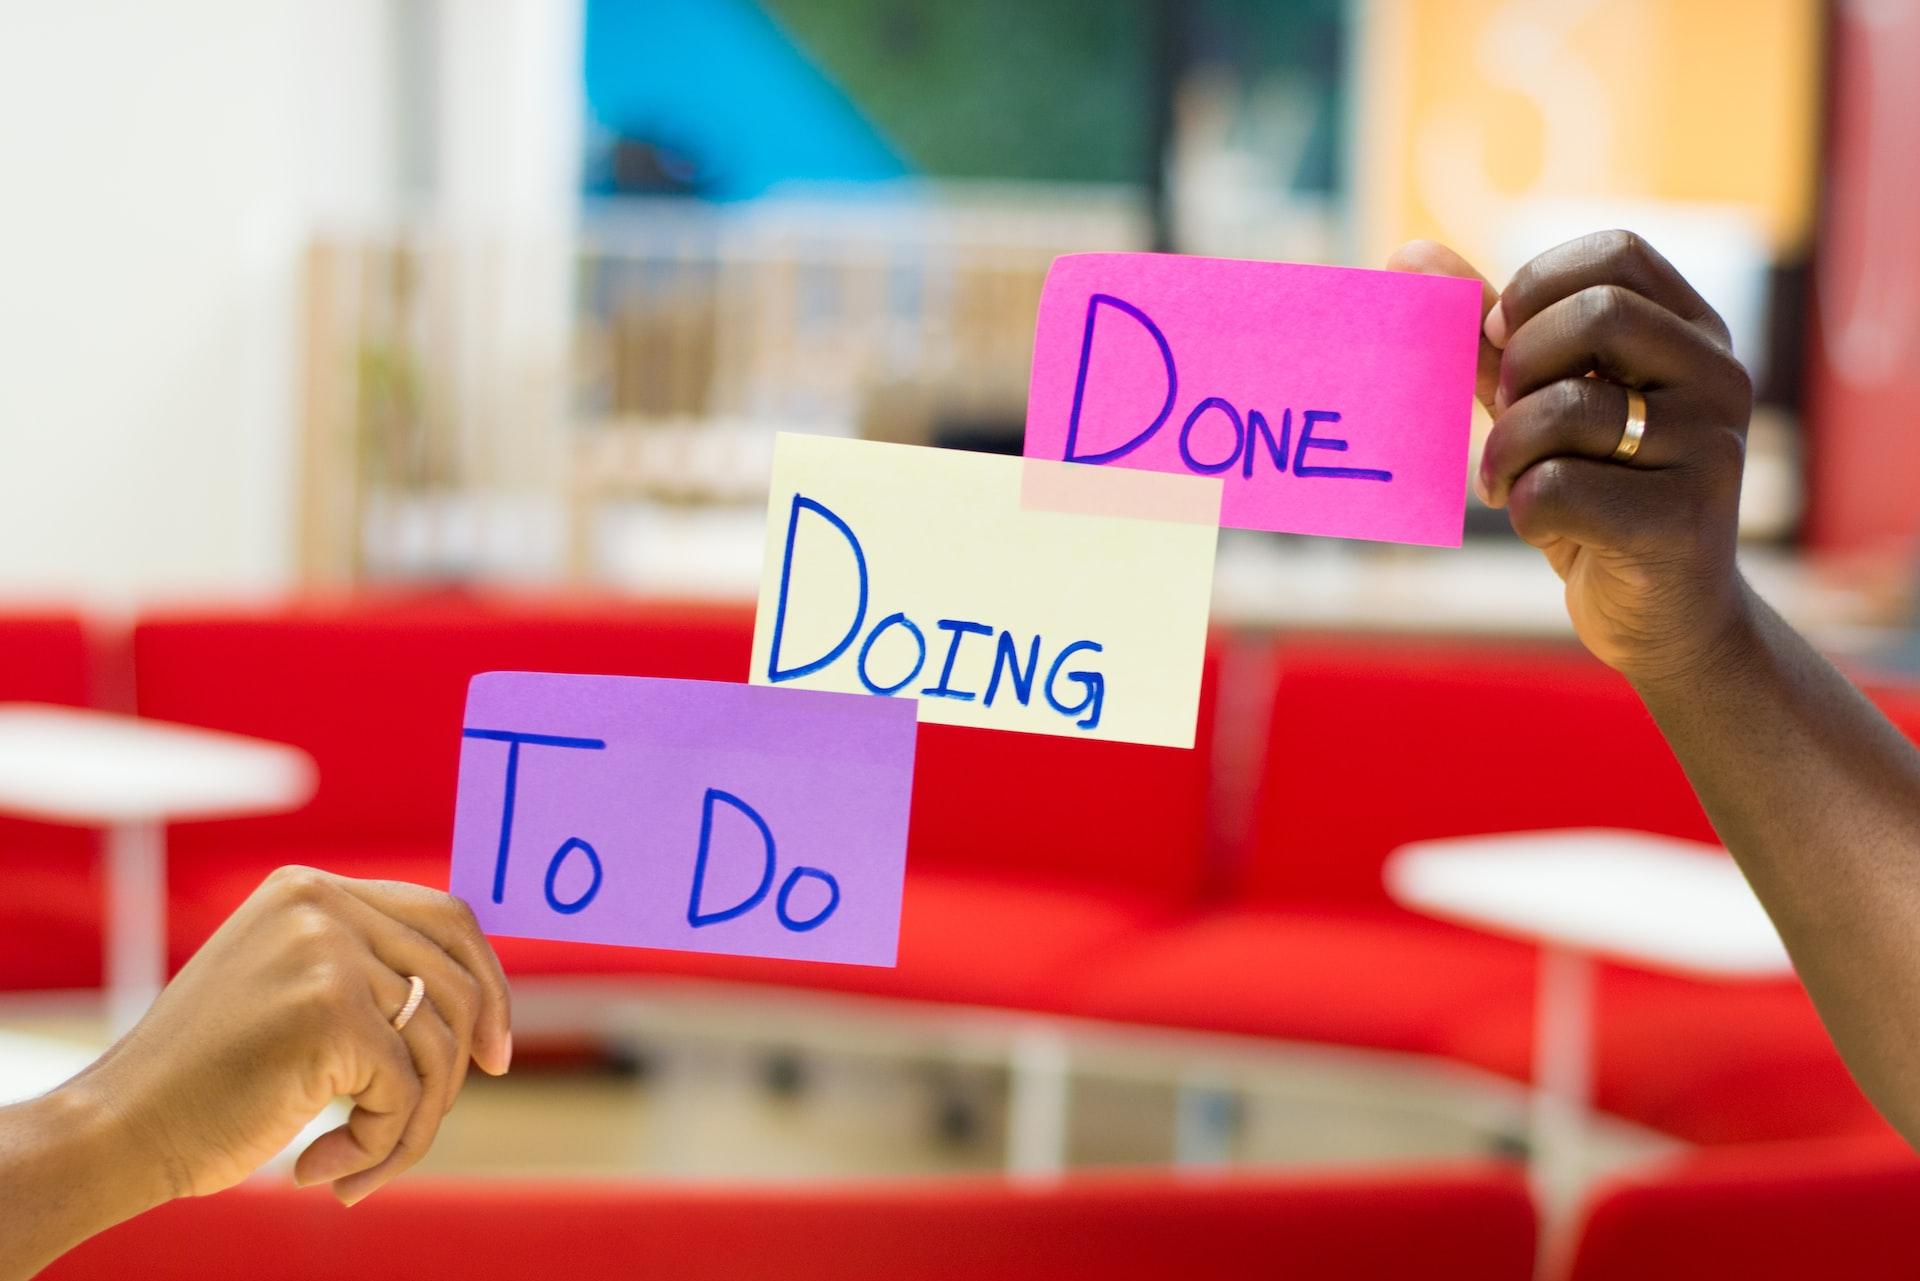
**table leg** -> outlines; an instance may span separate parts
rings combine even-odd
[[[110,1034],[116,1038],[137,1023],[160,990],[165,979],[166,912],[165,841],[163,826],[155,821],[120,824],[107,830],[105,973]]]
[[[1232,1157],[1238,1096],[1217,1074],[1195,1072],[1182,1074],[1176,1086],[1174,1153],[1174,1164],[1186,1168],[1214,1168],[1228,1165]]]
[[[1532,1172],[1537,1193],[1549,1216],[1570,1206],[1582,1186],[1585,1157],[1585,1134],[1592,1102],[1593,964],[1588,955],[1548,945],[1541,951],[1536,996],[1536,1021],[1531,1118]]]
[[[1015,1177],[1042,1180],[1059,1178],[1066,1166],[1071,1086],[1070,1052],[1066,1039],[1057,1031],[1040,1025],[1017,1032],[1012,1046],[1007,1148],[1008,1172]]]

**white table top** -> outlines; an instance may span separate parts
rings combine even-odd
[[[39,1096],[58,1086],[89,1066],[98,1055],[97,1049],[61,1039],[16,1032],[0,1029],[0,1107]]]
[[[1790,975],[1791,963],[1768,917],[1732,859],[1716,847],[1638,832],[1589,829],[1518,833],[1419,842],[1395,851],[1385,866],[1386,888],[1396,902],[1420,912],[1492,932],[1695,977],[1750,978]]]
[[[0,704],[0,814],[85,826],[240,816],[293,809],[311,796],[317,779],[313,760],[297,748],[203,729],[95,711],[38,704]]]

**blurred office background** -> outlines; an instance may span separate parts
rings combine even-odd
[[[1848,565],[1847,587],[1898,592],[1919,518],[1908,484],[1915,257],[1907,222],[1900,4],[1410,2],[921,4],[816,0],[448,5],[412,0],[234,6],[201,0],[160,14],[137,8],[8,6],[6,58],[5,425],[2,591],[121,601],[159,594],[385,582],[564,581],[737,595],[752,585],[767,442],[781,428],[1001,449],[1019,440],[1033,307],[1050,258],[1075,249],[1145,249],[1370,265],[1414,235],[1451,242],[1498,280],[1536,251],[1582,230],[1627,224],[1666,250],[1721,308],[1762,391],[1745,521],[1755,541]],[[1307,562],[1314,594],[1357,590],[1390,563],[1447,574],[1499,561],[1227,536],[1228,565]],[[1526,612],[1531,573],[1485,603],[1491,625],[1546,627],[1553,611]],[[1480,512],[1471,525],[1498,548],[1502,521]],[[1867,621],[1899,618],[1901,601],[1875,598]]]
[[[58,690],[0,676],[0,697],[85,703],[295,742],[320,762],[321,807],[370,779],[334,763],[351,682],[403,717],[416,687],[464,682],[460,663],[644,671],[657,634],[699,642],[659,673],[745,678],[740,609],[758,585],[767,471],[778,430],[1017,451],[1035,306],[1049,261],[1068,251],[1147,250],[1372,266],[1410,237],[1443,239],[1500,281],[1535,252],[1587,229],[1633,227],[1668,254],[1724,314],[1759,390],[1742,518],[1750,574],[1790,617],[1908,710],[1920,537],[1920,0],[174,0],[0,5],[0,620],[78,617],[86,650]],[[697,1174],[734,1179],[1009,1170],[1045,1180],[1088,1165],[1204,1166],[1525,1159],[1533,954],[1493,961],[1382,897],[1379,863],[1402,839],[1594,825],[1712,839],[1667,759],[1646,766],[1666,808],[1612,811],[1577,797],[1581,769],[1609,750],[1662,753],[1623,691],[1572,653],[1557,581],[1496,514],[1471,504],[1460,552],[1223,531],[1215,599],[1219,680],[1196,773],[1148,752],[1138,782],[1188,770],[1194,809],[1144,824],[1186,839],[1203,866],[1151,912],[1121,916],[1107,885],[1007,905],[973,883],[943,911],[1067,941],[998,993],[932,979],[926,951],[878,1001],[799,968],[667,982],[605,952],[526,961],[524,1073],[475,1086],[427,1166],[444,1174]],[[1753,1143],[1768,1171],[1809,1171],[1849,1141],[1833,1179],[1908,1179],[1789,981],[1729,987],[1640,974],[1603,989],[1603,1061],[1590,1174]],[[1371,836],[1353,895],[1290,887],[1270,902],[1242,874],[1290,837],[1270,816],[1302,760],[1276,747],[1318,674],[1363,685],[1421,798]],[[345,834],[335,806],[325,824],[186,843],[173,868],[174,960],[274,861],[323,861],[322,827],[344,872],[433,876],[443,845],[383,864],[392,833]],[[1160,1003],[1091,997],[1048,978],[1134,955],[1134,930],[1213,928],[1251,892],[1268,935],[1163,978]],[[85,1050],[94,973],[11,976],[0,1027]],[[1466,977],[1519,973],[1474,1006],[1505,1030],[1379,1033],[1366,1011]],[[76,956],[97,951],[99,875],[84,848],[59,846],[7,891],[21,921],[80,885]],[[1454,803],[1509,756],[1576,799],[1519,813]],[[1052,767],[961,731],[923,747],[923,769]],[[1488,722],[1489,687],[1513,690],[1510,716],[1563,731],[1564,779]],[[1266,967],[1296,975],[1302,1005],[1208,1013]],[[1730,1029],[1711,1070],[1669,1077],[1719,1018]],[[439,757],[416,788],[430,817],[452,805]],[[1549,1224],[1580,1222],[1584,1179],[1548,1198]],[[306,681],[315,707],[291,710],[273,690]],[[1745,1175],[1676,1174],[1717,1190]]]

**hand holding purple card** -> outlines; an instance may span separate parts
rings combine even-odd
[[[470,688],[460,763],[451,886],[490,934],[891,966],[897,945],[916,725],[913,703],[834,693],[713,682],[495,671],[475,677]]]

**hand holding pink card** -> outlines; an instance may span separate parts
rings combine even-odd
[[[1225,483],[1220,522],[1226,526],[1454,547],[1462,537],[1469,431],[1479,337],[1479,282],[1381,271],[1151,254],[1085,254],[1059,258],[1048,275],[1038,315],[1025,440],[1027,457],[1220,477]]]

